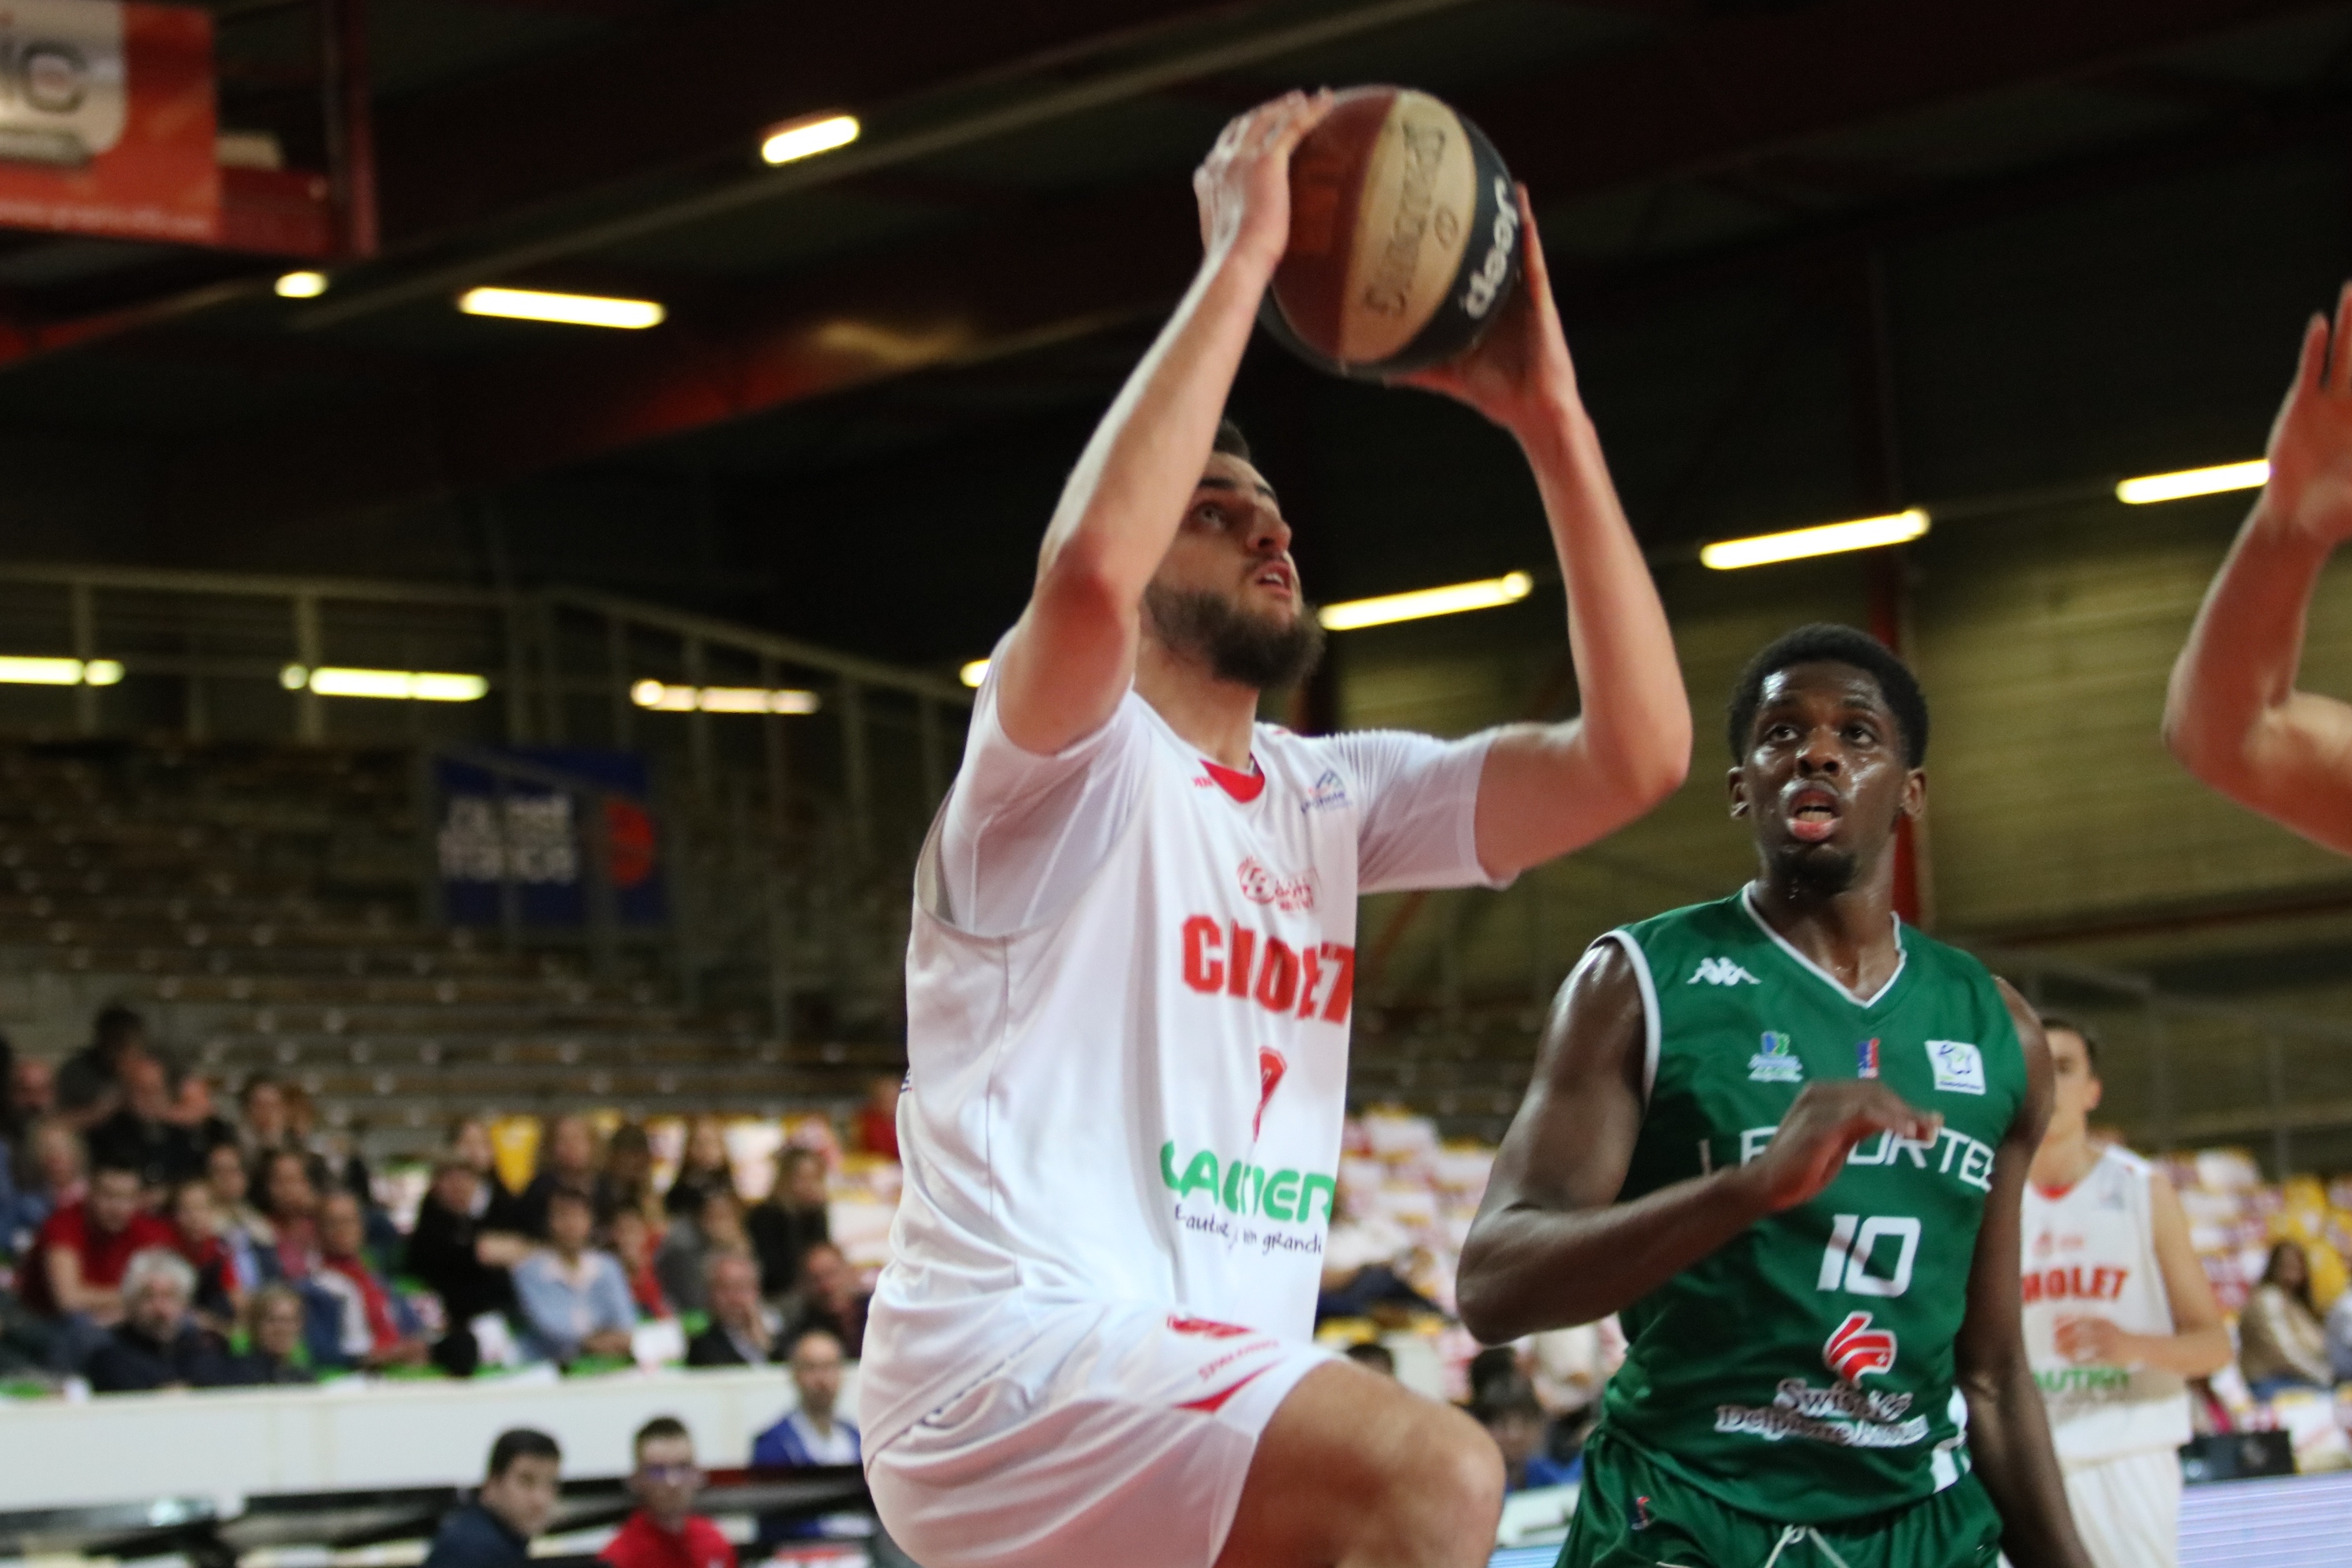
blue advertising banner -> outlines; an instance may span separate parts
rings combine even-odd
[[[649,806],[649,782],[644,757],[630,752],[558,747],[480,748],[478,755],[510,760],[522,774],[446,754],[435,760],[441,810],[437,831],[437,856],[447,920],[460,925],[495,925],[501,921],[501,884],[514,884],[518,919],[527,926],[577,927],[589,923],[593,856],[587,833],[599,833],[613,888],[614,919],[621,926],[659,926],[668,915],[659,837]]]

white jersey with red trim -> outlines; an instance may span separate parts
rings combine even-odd
[[[908,965],[909,1080],[898,1114],[905,1185],[865,1345],[860,1402],[870,1452],[991,1372],[1037,1333],[1050,1309],[1074,1302],[1135,1302],[1304,1341],[1310,1333],[1339,1164],[1355,973],[1359,892],[1488,883],[1475,854],[1475,805],[1487,737],[1454,742],[1381,731],[1314,739],[1259,724],[1252,746],[1261,790],[1232,790],[1131,690],[1102,729],[1051,758],[1024,752],[1003,732],[992,679],[981,689],[962,765],[920,859]]]
[[[2177,1332],[2154,1239],[2148,1162],[2111,1145],[2073,1187],[2053,1195],[2028,1183],[2022,1206],[2022,1312],[2025,1347],[2046,1402],[2053,1442],[2061,1461],[2081,1465],[2152,1448],[2176,1448],[2190,1439],[2190,1423],[2185,1384],[2178,1374],[2152,1368],[2084,1364],[2069,1361],[2057,1351],[2056,1326],[2065,1318],[2105,1317],[2128,1333],[2166,1336]]]

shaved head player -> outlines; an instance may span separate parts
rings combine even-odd
[[[1360,892],[1501,883],[1636,818],[1676,786],[1688,768],[1689,718],[1665,620],[1580,402],[1530,227],[1526,289],[1474,354],[1421,378],[1515,435],[1532,468],[1565,581],[1582,717],[1446,742],[1393,731],[1307,739],[1255,721],[1262,690],[1301,676],[1317,643],[1277,496],[1220,416],[1288,230],[1287,158],[1330,100],[1294,94],[1234,121],[1195,176],[1206,255],[1191,289],[1081,455],[1046,534],[1030,604],[990,661],[960,770],[920,860],[908,963],[909,1087],[899,1110],[906,1185],[866,1339],[861,1394],[872,1492],[891,1535],[929,1568],[1470,1568],[1491,1551],[1503,1478],[1496,1450],[1467,1416],[1312,1346],[1311,1325],[1339,1156]]]
[[[2176,756],[2200,779],[2233,800],[2324,846],[2352,855],[2352,704],[2296,689],[2306,617],[2323,568],[2336,548],[2352,537],[2352,283],[2340,295],[2333,325],[2315,314],[2307,324],[2297,373],[2269,436],[2269,477],[2205,600],[2173,671],[2164,717],[2164,737]]]
[[[1621,1313],[1629,1352],[1605,1398],[1562,1568],[1990,1568],[2002,1550],[2018,1568],[2084,1568],[2021,1331],[2021,1197],[2051,1109],[2053,1070],[2033,1014],[1974,959],[1901,924],[1893,907],[1895,827],[1925,803],[1928,709],[1908,668],[1860,631],[1822,625],[1789,633],[1750,661],[1729,707],[1730,811],[1749,825],[1759,873],[1738,893],[1608,932],[1562,987],[1532,1080],[1462,1254],[1458,1296],[1465,1324],[1489,1342]]]

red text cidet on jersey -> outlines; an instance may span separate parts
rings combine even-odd
[[[2131,1270],[2126,1267],[2074,1265],[2026,1271],[2022,1278],[2021,1300],[2028,1305],[2042,1300],[2115,1300],[2120,1298]]]
[[[1351,1009],[1355,948],[1328,942],[1294,948],[1279,937],[1257,931],[1237,921],[1196,914],[1182,922],[1182,976],[1185,984],[1194,991],[1251,1000],[1272,1013],[1345,1024]]]

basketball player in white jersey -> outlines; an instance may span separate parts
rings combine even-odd
[[[1582,717],[1446,742],[1391,731],[1309,739],[1255,721],[1262,691],[1301,676],[1317,642],[1275,493],[1220,416],[1288,229],[1287,157],[1329,101],[1294,94],[1234,121],[1195,176],[1206,254],[1194,282],[1079,458],[1045,537],[1030,604],[990,661],[960,770],[920,860],[908,962],[909,1084],[899,1112],[906,1185],[865,1346],[860,1404],[873,1495],[891,1535],[929,1568],[1472,1568],[1491,1551],[1503,1476],[1494,1445],[1466,1416],[1312,1346],[1312,1319],[1340,1150],[1360,892],[1496,885],[1635,819],[1679,784],[1689,763],[1690,720],[1664,616],[1587,421],[1530,227],[1526,290],[1475,353],[1419,381],[1461,399],[1516,436],[1532,468],[1565,582]]]
[[[2352,284],[2345,286],[2333,325],[2315,314],[2307,324],[2297,374],[2269,435],[2269,477],[2210,587],[2172,672],[2163,723],[2166,743],[2192,773],[2223,795],[2319,844],[2352,855],[2352,702],[2298,689],[2298,673],[2308,612],[2324,569],[2336,548],[2352,539]]]
[[[2084,1025],[2052,1014],[2043,1017],[2054,1077],[2053,1109],[2023,1200],[2023,1325],[2027,1349],[2043,1395],[2077,1532],[2097,1568],[2168,1568],[2176,1562],[2181,1475],[2176,1450],[2191,1436],[2185,1378],[2206,1376],[2229,1363],[2232,1348],[2218,1304],[2193,1248],[2181,1203],[2163,1172],[2119,1147],[2092,1141],[2086,1121],[2101,1099],[2095,1037]]]

